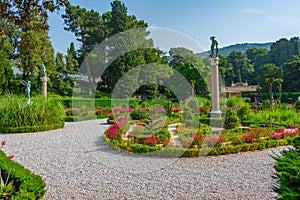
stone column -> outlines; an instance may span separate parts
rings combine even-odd
[[[210,114],[211,118],[221,118],[221,113],[219,105],[219,72],[218,68],[219,60],[221,60],[217,57],[215,58],[210,58],[212,73],[212,109]]]
[[[47,96],[47,84],[48,78],[47,77],[43,77],[41,78],[42,82],[42,92],[43,98],[45,98],[46,100]]]

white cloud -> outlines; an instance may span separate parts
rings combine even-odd
[[[264,14],[264,12],[262,10],[254,8],[248,8],[240,10],[241,12],[251,14]]]

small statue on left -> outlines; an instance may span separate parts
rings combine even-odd
[[[27,81],[27,82],[23,80],[22,79],[21,84],[25,86],[25,95],[26,95],[28,99],[27,104],[31,104],[30,95],[31,90],[30,89],[31,85],[31,81]]]
[[[47,77],[46,68],[44,64],[40,67],[42,68],[42,73],[43,77],[47,78],[45,77]]]

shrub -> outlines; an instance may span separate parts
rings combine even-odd
[[[192,110],[189,106],[185,105],[183,105],[182,108],[182,113],[183,111],[182,116],[182,121],[185,122],[193,120],[194,118],[192,111]]]
[[[241,97],[232,97],[228,99],[227,102],[227,107],[241,107],[245,105],[245,103]]]
[[[11,160],[0,150],[0,167],[4,181],[8,175],[9,171],[11,170],[10,174],[10,178],[9,180],[13,181],[13,185],[15,188],[15,192],[12,194],[11,199],[20,199],[18,200],[24,199],[31,200],[42,199],[43,196],[45,192],[45,184],[41,177],[34,174],[19,164]],[[0,199],[2,199],[2,194],[0,192]],[[3,198],[6,199],[4,196]]]
[[[295,109],[298,111],[300,111],[300,101],[298,100],[295,104]]]
[[[285,200],[296,199],[300,199],[300,186],[299,188],[300,182],[300,137],[296,137],[293,143],[294,149],[287,150],[282,152],[282,157],[275,157],[276,163],[274,167],[276,171],[275,176],[279,185],[274,186],[274,191],[278,193],[280,197],[279,199]]]
[[[234,129],[239,127],[239,119],[236,113],[230,109],[227,109],[226,111],[226,115],[224,123],[224,128],[227,129]]]
[[[63,107],[59,102],[55,100],[50,98],[46,100],[42,98],[32,98],[32,104],[28,105],[25,98],[16,96],[9,96],[11,97],[2,98],[0,106],[0,127],[9,127],[16,128],[34,126],[41,126],[59,124],[63,121],[65,114]]]
[[[133,110],[130,114],[131,119],[134,120],[143,120],[150,119],[149,113],[145,111],[141,110]]]
[[[237,110],[237,115],[241,121],[247,120],[248,119],[248,115],[250,111],[249,105],[245,105],[241,107]]]

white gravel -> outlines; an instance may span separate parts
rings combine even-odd
[[[275,182],[272,177],[274,161],[270,156],[276,154],[288,147],[283,147],[261,151],[215,157],[187,158],[163,158],[129,154],[122,152],[118,152],[108,147],[102,140],[102,134],[108,127],[102,119],[83,122],[67,123],[64,129],[39,133],[0,135],[0,141],[5,139],[7,144],[3,149],[8,155],[15,155],[14,159],[33,172],[43,177],[47,185],[44,199],[89,199],[93,200],[118,199],[224,199],[267,199],[276,199],[277,195],[271,190]]]

